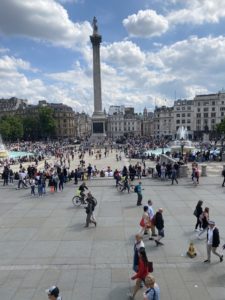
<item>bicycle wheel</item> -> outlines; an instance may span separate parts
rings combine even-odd
[[[122,192],[123,190],[123,186],[122,185],[118,185],[118,191]]]
[[[72,202],[74,206],[80,206],[81,204],[81,200],[79,196],[75,196],[72,198]]]

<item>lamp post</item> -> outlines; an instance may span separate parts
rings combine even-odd
[[[164,138],[162,141],[162,154],[164,154]]]
[[[221,161],[223,161],[223,152],[224,138],[224,134],[222,134],[221,139]]]
[[[181,152],[182,158],[183,160],[183,155],[184,145],[184,141],[182,139],[181,144]]]

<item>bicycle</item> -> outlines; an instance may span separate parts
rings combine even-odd
[[[80,191],[78,190],[76,194],[72,199],[72,201],[73,205],[78,207],[78,206],[82,205],[86,205],[87,203],[85,200],[85,198],[87,197],[85,194],[83,198],[80,194]]]

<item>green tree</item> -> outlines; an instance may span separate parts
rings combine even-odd
[[[8,121],[3,119],[1,119],[0,122],[0,133],[3,139],[4,140],[8,140],[10,136],[10,125]]]
[[[222,123],[217,124],[216,126],[216,130],[221,136],[221,134],[225,134],[225,118],[220,122]]]
[[[1,120],[0,121],[0,131],[4,139],[9,140],[16,141],[14,140],[21,139],[23,136],[23,127],[22,120],[18,118],[20,117],[10,116],[3,116]]]
[[[28,116],[24,118],[23,119],[24,137],[24,139],[38,140],[41,136],[40,131],[40,127],[39,116],[37,115],[33,115],[35,116]]]
[[[43,138],[52,137],[55,135],[56,126],[56,122],[54,118],[53,111],[53,109],[49,107],[41,107],[39,110],[39,111],[40,131]]]

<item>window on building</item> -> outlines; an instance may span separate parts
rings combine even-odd
[[[180,107],[177,107],[176,110],[179,111],[180,109]]]
[[[204,118],[207,118],[208,117],[208,113],[204,113]]]
[[[190,131],[191,130],[190,126],[187,126],[187,130]]]
[[[198,104],[199,107],[201,105],[199,101]]]
[[[186,123],[185,119],[183,119],[182,122],[182,124]]]
[[[215,105],[215,101],[212,101],[212,105]]]
[[[201,113],[197,113],[196,117],[197,115],[197,118],[201,118]]]
[[[199,112],[202,110],[199,108],[196,110]]]
[[[176,114],[176,117],[180,117],[180,114]]]
[[[180,124],[180,120],[176,120],[176,124]]]
[[[182,110],[185,110],[185,107],[182,107]]]
[[[209,105],[209,101],[205,101],[203,105],[205,106]]]
[[[216,117],[216,113],[211,113],[211,117]]]
[[[185,113],[182,113],[182,117],[185,117]]]
[[[191,123],[191,120],[189,119],[187,119],[187,123]]]
[[[187,109],[190,110],[191,110],[191,106],[188,106]]]
[[[208,125],[208,119],[204,119],[204,125]]]
[[[187,117],[191,117],[191,114],[189,113],[188,112]]]
[[[215,111],[215,108],[213,106],[212,111]]]
[[[207,107],[205,109],[204,107],[204,112],[206,112],[210,109]]]
[[[212,119],[211,122],[213,125],[215,123],[215,119]]]
[[[198,119],[197,122],[197,124],[201,124],[201,120]]]

